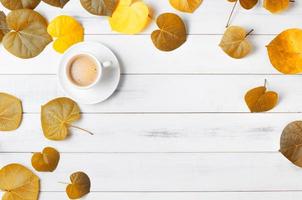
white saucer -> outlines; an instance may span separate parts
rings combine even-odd
[[[105,100],[112,95],[118,86],[120,78],[120,66],[117,58],[113,52],[107,47],[100,43],[96,42],[83,42],[75,45],[65,52],[60,63],[58,74],[58,78],[60,86],[67,95],[77,102],[84,104],[94,104],[99,103]],[[75,87],[70,83],[65,74],[65,66],[71,57],[84,51],[90,53],[91,53],[101,61],[110,61],[113,63],[112,66],[103,69],[102,78],[99,83],[91,88],[87,89],[80,89]]]

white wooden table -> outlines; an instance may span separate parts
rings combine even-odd
[[[71,0],[63,10],[41,3],[37,9],[49,19],[62,13],[74,16],[83,23],[86,33],[86,40],[96,40],[108,45],[118,56],[122,64],[122,80],[116,93],[106,102],[92,106],[80,105],[83,112],[82,120],[76,124],[95,132],[94,137],[74,130],[70,139],[60,142],[53,142],[44,138],[40,124],[40,106],[53,98],[64,95],[57,85],[56,71],[61,56],[53,51],[51,45],[38,57],[28,60],[20,60],[8,54],[2,49],[0,53],[0,90],[14,94],[23,100],[24,119],[20,128],[14,132],[0,133],[0,167],[12,162],[18,162],[30,167],[31,152],[39,151],[46,146],[53,146],[61,152],[61,160],[55,173],[37,173],[41,179],[41,200],[66,199],[65,188],[59,181],[68,181],[69,176],[73,171],[84,170],[92,179],[92,191],[85,199],[124,200],[216,200],[220,199],[229,200],[239,199],[248,200],[256,200],[280,199],[291,200],[302,198],[302,170],[289,163],[278,151],[280,134],[287,123],[302,118],[302,77],[281,75],[270,64],[267,55],[265,45],[284,29],[292,27],[302,27],[302,2],[297,0],[289,11],[279,15],[272,15],[259,6],[251,11],[237,9],[231,23],[256,31],[249,37],[255,48],[250,56],[241,60],[234,60],[225,55],[218,46],[229,13],[233,5],[225,0],[205,0],[202,6],[192,15],[180,13],[172,9],[167,0],[144,0],[154,9],[154,16],[167,11],[178,13],[185,20],[189,32],[188,41],[180,48],[170,53],[160,52],[153,46],[149,34],[156,28],[154,22],[144,33],[137,35],[121,35],[111,32],[108,22],[105,18],[90,15],[82,8],[78,0]],[[277,91],[281,97],[279,105],[271,112],[259,114],[250,114],[242,98],[248,89],[261,85],[266,77],[268,80],[270,89]]]

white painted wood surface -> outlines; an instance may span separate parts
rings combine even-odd
[[[63,154],[58,169],[53,173],[37,173],[42,181],[41,200],[66,199],[63,186],[58,181],[67,181],[70,173],[80,170],[86,171],[92,179],[92,192],[84,199],[131,200],[191,200],[204,199],[215,200],[219,199],[266,200],[294,200],[302,198],[302,170],[292,165],[278,152],[280,135],[285,125],[292,121],[302,119],[302,98],[301,75],[289,76],[282,75],[271,66],[268,59],[265,46],[282,30],[293,27],[301,27],[302,1],[296,0],[287,12],[273,16],[259,5],[254,9],[247,11],[237,7],[231,23],[255,30],[249,38],[253,44],[255,50],[247,58],[239,60],[232,59],[225,55],[218,46],[229,13],[233,5],[225,0],[205,0],[202,6],[193,15],[176,12],[169,4],[167,0],[145,0],[153,9],[153,18],[163,12],[175,12],[182,16],[188,27],[189,34],[188,40],[181,48],[169,53],[157,51],[150,40],[150,34],[156,27],[154,23],[141,34],[132,36],[117,34],[111,31],[106,18],[92,16],[81,7],[79,1],[71,0],[64,9],[54,8],[42,3],[36,8],[49,19],[61,14],[74,15],[85,27],[86,39],[102,42],[111,48],[118,56],[122,64],[122,81],[116,93],[106,102],[93,106],[80,105],[83,115],[77,125],[95,132],[94,137],[73,129],[70,137],[66,141],[55,142],[44,139],[40,125],[40,106],[53,98],[64,95],[58,86],[55,75],[61,56],[53,51],[50,44],[39,57],[27,60],[18,59],[10,55],[2,48],[0,52],[0,91],[12,93],[22,99],[25,113],[22,125],[18,130],[0,134],[0,167],[12,162],[19,162],[31,168],[30,163],[31,152],[39,151],[46,146],[56,147]],[[268,113],[256,114],[249,113],[243,99],[245,92],[249,89],[263,84],[264,78],[268,79],[269,89],[277,91],[281,98],[278,106]]]

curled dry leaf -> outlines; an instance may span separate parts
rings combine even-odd
[[[82,0],[80,1],[83,7],[90,13],[94,15],[105,16],[112,16],[112,14],[116,7],[118,3],[118,0]]]
[[[121,33],[128,34],[135,34],[141,32],[147,25],[150,19],[149,16],[149,10],[146,4],[143,2],[139,0],[138,1],[132,0],[120,0],[118,5],[114,12],[113,11],[112,17],[109,18],[109,22],[112,29],[113,30]]]
[[[5,34],[9,32],[9,30],[7,26],[6,19],[6,14],[5,16],[4,12],[0,11],[0,42],[1,42]]]
[[[285,10],[289,7],[289,2],[291,1],[287,0],[264,0],[263,3],[263,7],[272,13],[276,13],[281,12]]]
[[[44,2],[50,5],[57,7],[63,8],[65,5],[65,4],[69,2],[69,0],[41,0]]]
[[[11,95],[4,93],[0,93],[0,131],[11,131],[17,129],[20,125],[22,118],[22,106],[21,101],[17,98]]]
[[[290,123],[284,128],[284,129],[281,136],[280,143],[280,152],[290,161],[294,164],[300,167],[302,167],[302,121],[295,121]]]
[[[7,51],[20,58],[31,58],[36,56],[40,54],[43,50],[52,40],[51,36],[47,32],[47,23],[46,19],[37,12],[33,11],[29,9],[21,9],[15,10],[10,12],[6,18],[7,23],[8,27],[11,31],[3,37],[3,45]]]
[[[9,164],[1,169],[0,172],[0,189],[5,192],[1,200],[36,200],[38,199],[40,186],[39,182],[39,178],[28,169],[25,167],[19,164]]]
[[[35,9],[40,2],[42,0],[0,0],[3,6],[10,10],[15,10],[25,8],[31,9]]]
[[[233,58],[239,59],[244,57],[250,53],[251,49],[251,45],[247,38],[248,34],[244,28],[237,26],[231,26],[226,29],[226,30],[219,45],[226,54]]]
[[[169,0],[170,4],[176,9],[183,12],[193,13],[198,7],[202,4],[203,0]]]
[[[88,175],[83,172],[74,172],[70,177],[71,184],[69,184],[66,188],[66,192],[69,198],[72,199],[77,199],[82,197],[90,192],[90,190],[91,184]]]
[[[256,4],[257,6],[258,0],[227,0],[230,2],[235,2],[239,1],[241,6],[245,9],[252,9]]]
[[[151,37],[152,40],[154,45],[160,50],[165,51],[171,51],[179,47],[185,42],[187,37],[186,28],[184,23],[180,17],[175,14],[171,13],[164,13],[159,16],[156,21],[157,25],[158,25],[159,29],[152,32]]]
[[[302,72],[302,29],[287,29],[281,33],[276,37],[267,45],[267,49],[270,61],[273,66],[279,71],[285,74],[294,74]]]
[[[38,152],[33,154],[31,161],[32,165],[34,168],[36,170],[40,172],[53,172],[57,167],[58,163],[60,159],[60,155],[58,151],[55,149],[51,147],[47,147],[43,149],[42,153]]]
[[[251,112],[263,112],[268,111],[272,109],[277,105],[278,101],[278,94],[275,92],[271,91],[267,91],[267,90],[266,86],[260,86],[262,87],[257,87],[250,90],[246,93],[245,97],[245,101]]]
[[[72,17],[63,15],[62,15],[53,19],[49,24],[47,30],[49,34],[53,37],[58,38],[53,42],[53,47],[56,51],[60,53],[64,53],[69,47],[75,44],[84,40],[84,29],[78,21]]]

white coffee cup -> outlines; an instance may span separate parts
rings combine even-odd
[[[100,82],[103,77],[103,70],[108,67],[112,66],[112,61],[105,61],[103,62],[99,60],[96,56],[91,53],[85,52],[81,52],[71,56],[65,66],[65,75],[67,79],[70,83],[73,86],[79,89],[88,89],[93,87]],[[78,70],[77,76],[77,80],[81,80],[81,76],[84,77],[89,73],[93,75],[93,80],[87,84],[79,84],[79,82],[75,81],[75,74],[72,72],[74,65],[75,62],[80,62],[79,59],[82,59],[82,66],[81,67],[81,63],[77,65],[77,69],[78,68],[80,67],[80,71]],[[91,68],[95,68],[95,72],[96,74],[90,70],[91,71],[86,71]],[[90,62],[85,63],[83,59],[85,59]]]

